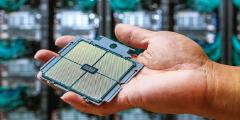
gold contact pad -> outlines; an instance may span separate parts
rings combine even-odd
[[[63,84],[70,87],[75,81],[79,79],[79,77],[85,73],[86,72],[80,69],[81,67],[82,66],[78,65],[75,63],[63,58],[61,58],[58,62],[45,73],[46,76]]]
[[[77,82],[72,86],[72,90],[73,89],[89,96],[93,98],[98,100],[102,98],[100,97],[104,97],[103,96],[116,82],[110,79],[99,74],[93,74],[87,73]]]
[[[68,52],[70,53],[67,53],[64,57],[73,61],[77,63],[82,65],[85,64],[93,65],[99,58],[103,56],[106,51],[103,50],[90,44],[86,42],[82,41],[83,42],[78,43],[73,49]]]
[[[105,54],[94,66],[94,67],[98,68],[98,73],[100,73],[111,78],[115,80],[120,80],[120,79],[124,74],[127,71],[132,67],[133,63],[118,56],[108,52],[108,53]]]

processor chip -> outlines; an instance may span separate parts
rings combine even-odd
[[[102,96],[108,92],[116,83],[116,81],[114,81],[106,77],[99,74],[93,75],[88,73],[82,77],[81,80],[77,81],[73,86],[72,88],[76,91],[80,91],[80,93],[87,95],[90,97],[94,98],[92,99],[100,100]],[[92,87],[89,87],[90,86]]]
[[[126,59],[124,59],[115,55],[111,53],[106,53],[106,55],[102,57],[102,59],[95,64],[94,67],[98,68],[99,70],[98,72],[111,78],[115,80],[119,81],[122,76],[130,69],[133,65],[132,61],[130,61]],[[115,71],[116,72],[111,72],[111,71]]]
[[[78,65],[66,59],[62,58],[58,61],[58,63],[52,66],[48,71],[48,72],[45,73],[45,76],[49,79],[55,80],[56,83],[57,81],[57,83],[65,85],[69,87],[73,84],[73,82],[79,79],[79,76],[83,75],[86,72],[82,70],[80,70]],[[75,74],[72,74],[73,73]]]
[[[121,89],[121,85],[126,83],[136,74],[142,69],[143,65],[131,59],[131,55],[127,53],[129,53],[130,48],[126,46],[116,42],[104,37],[99,37],[99,39],[93,40],[87,40],[78,36],[74,41],[70,43],[60,51],[58,57],[54,57],[45,64],[41,69],[42,79],[53,85],[66,91],[72,91],[82,96],[85,100],[98,105],[102,104],[104,102],[108,102],[112,100]]]
[[[93,65],[99,58],[103,56],[103,55],[106,51],[92,45],[86,42],[81,42],[78,44],[64,56],[64,57],[73,61],[77,63],[82,65],[85,64]]]

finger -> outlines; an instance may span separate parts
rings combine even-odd
[[[115,32],[117,39],[124,43],[125,44],[130,46],[136,48],[146,49],[148,45],[148,40],[147,38],[153,35],[155,32],[147,30],[137,27],[129,25],[123,24],[118,24],[115,28]]]
[[[45,62],[46,62],[50,59],[55,56],[58,56],[58,54],[54,52],[48,50],[42,49],[43,50],[39,50],[35,55],[34,58],[40,61]]]
[[[74,106],[81,106],[83,108],[91,106],[91,104],[89,104],[80,97],[80,96],[73,92],[66,92],[61,98],[62,100]]]
[[[74,39],[74,36],[66,35],[61,37],[60,37],[56,39],[55,44],[57,46],[61,48],[63,48],[65,46]]]
[[[125,102],[120,102],[117,98],[113,100],[109,103],[105,103],[99,106],[89,103],[85,102],[80,96],[73,92],[67,92],[60,98],[64,101],[77,109],[82,112],[98,115],[107,115],[126,109],[130,107],[125,104],[122,104]]]

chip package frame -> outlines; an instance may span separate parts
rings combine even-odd
[[[92,40],[88,40],[84,38],[78,36],[71,42],[57,53],[60,55],[52,58],[40,68],[41,74],[41,79],[47,82],[47,83],[64,91],[72,91],[80,95],[85,101],[90,102],[94,104],[99,105],[105,102],[109,102],[119,93],[122,88],[122,85],[127,83],[132,78],[142,69],[144,65],[135,61],[131,59],[131,54],[132,49],[122,44],[102,36],[101,36],[96,39]]]

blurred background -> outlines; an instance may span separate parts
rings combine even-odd
[[[240,0],[0,0],[0,120],[206,120],[208,119],[188,114],[181,115],[157,114],[139,109],[132,109],[104,117],[100,117],[82,113],[62,102],[59,98],[63,93],[52,89],[36,80],[36,75],[42,63],[33,60],[34,53],[40,49],[50,49],[56,51],[59,49],[54,46],[54,42],[57,37],[64,35],[81,35],[87,38],[92,39],[99,35],[103,35],[112,39],[116,40],[114,33],[114,28],[116,24],[121,23],[129,24],[155,31],[165,30],[178,32],[191,38],[198,43],[212,60],[220,63],[232,65],[240,65]]]

